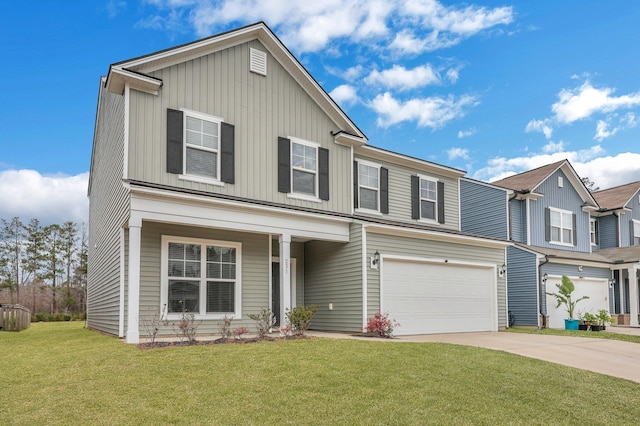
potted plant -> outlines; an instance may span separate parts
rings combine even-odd
[[[588,312],[584,314],[583,321],[586,326],[586,330],[596,331],[600,331],[600,328],[598,316],[595,315]]]
[[[560,284],[556,284],[558,291],[554,293],[548,291],[547,294],[554,297],[557,303],[556,308],[564,305],[569,318],[565,320],[565,330],[578,330],[580,320],[574,319],[574,313],[576,304],[583,299],[589,299],[588,295],[575,300],[572,299],[572,294],[575,289],[573,282],[564,274]]]
[[[612,318],[609,314],[607,310],[603,309],[601,309],[596,317],[597,317],[599,325],[601,330],[606,330],[606,324],[610,324],[614,322],[615,322],[615,318]]]

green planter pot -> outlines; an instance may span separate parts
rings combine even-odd
[[[575,319],[565,319],[565,330],[578,330],[579,326],[579,320]]]

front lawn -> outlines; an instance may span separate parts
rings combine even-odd
[[[2,400],[0,404],[0,424],[111,424],[430,424],[635,424],[640,415],[637,397],[640,393],[640,384],[506,353],[470,347],[432,343],[404,343],[318,339],[238,345],[218,345],[142,350],[96,332],[83,329],[83,322],[67,323],[36,323],[20,333],[0,332],[0,370],[2,374]]]

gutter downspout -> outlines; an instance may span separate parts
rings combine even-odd
[[[539,298],[538,302],[539,312],[541,320],[541,325],[539,321],[539,327],[543,328],[547,328],[546,317],[542,311],[542,299],[544,295],[542,291],[542,267],[550,261],[548,255],[545,255],[545,260],[538,265],[538,272]]]

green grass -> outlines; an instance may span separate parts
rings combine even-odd
[[[20,425],[129,424],[420,424],[637,424],[640,413],[637,397],[640,393],[640,384],[506,353],[470,347],[431,343],[404,343],[319,339],[239,345],[217,345],[143,350],[81,327],[83,323],[37,323],[19,333],[0,332],[0,368],[2,372],[0,424]]]
[[[506,331],[510,332],[530,334],[538,334],[551,335],[568,336],[583,337],[616,340],[625,341],[635,343],[640,343],[640,335],[633,335],[611,332],[596,332],[580,330],[545,329],[530,328],[524,327],[513,327],[506,330]]]

